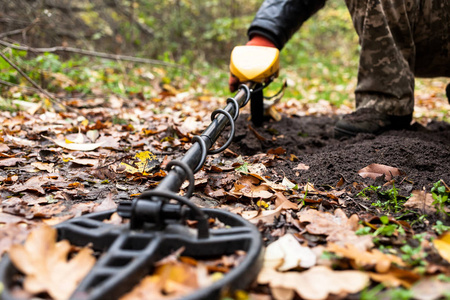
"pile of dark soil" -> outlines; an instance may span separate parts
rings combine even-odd
[[[356,182],[374,183],[372,179],[364,179],[359,176],[357,171],[373,163],[382,164],[398,168],[404,172],[403,180],[409,183],[410,189],[426,189],[428,192],[434,183],[441,179],[450,184],[450,124],[443,122],[432,122],[425,127],[417,123],[413,123],[408,129],[399,131],[389,131],[377,136],[369,134],[362,134],[351,138],[335,139],[333,129],[337,117],[318,117],[314,116],[298,117],[284,116],[280,122],[266,122],[262,127],[256,128],[248,121],[248,115],[242,115],[236,125],[237,130],[235,139],[231,149],[243,155],[252,155],[280,147],[286,150],[286,158],[274,167],[274,171],[298,183],[310,182],[315,184],[335,186],[342,177],[345,181],[346,186]],[[310,166],[308,170],[292,170],[300,163]],[[292,153],[297,157],[299,161],[292,161],[288,159]]]

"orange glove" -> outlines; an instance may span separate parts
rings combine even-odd
[[[261,35],[255,35],[247,42],[246,46],[260,46],[271,47],[276,48],[276,47],[270,40],[265,37]],[[233,92],[237,90],[240,83],[238,79],[239,78],[237,78],[231,74],[230,73],[229,82],[229,88],[230,92]]]

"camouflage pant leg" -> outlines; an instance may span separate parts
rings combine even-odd
[[[358,84],[355,92],[357,108],[368,107],[393,115],[406,115],[412,113],[414,106],[414,76],[449,76],[450,56],[449,28],[450,0],[346,0],[356,31],[359,36],[361,49],[358,76]]]
[[[421,7],[414,30],[414,37],[416,48],[416,62],[414,72],[417,77],[438,77],[436,76],[450,77],[450,0],[421,0]]]

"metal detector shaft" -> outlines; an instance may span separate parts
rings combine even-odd
[[[179,218],[178,207],[173,211],[167,211],[168,205],[163,205],[167,197],[162,196],[168,193],[177,194],[185,180],[189,180],[190,184],[188,189],[185,194],[185,198],[190,198],[194,189],[194,173],[201,169],[206,159],[207,154],[214,154],[219,153],[227,148],[233,140],[235,132],[235,122],[238,117],[240,108],[246,105],[249,101],[251,96],[252,90],[257,84],[250,82],[241,85],[234,98],[228,98],[226,107],[223,109],[218,109],[213,112],[211,116],[212,122],[204,131],[201,135],[192,137],[193,145],[179,161],[172,161],[167,166],[169,169],[168,173],[155,189],[145,191],[136,199],[131,202],[124,202],[120,203],[117,209],[118,214],[123,217],[131,219],[130,228],[135,229],[141,228],[148,221],[165,226],[159,221],[169,216],[172,218]],[[191,207],[191,212],[201,219],[202,226],[198,234],[202,237],[208,237],[207,217],[188,201],[184,204]],[[230,135],[226,143],[218,149],[209,150],[227,125],[231,125]]]
[[[226,126],[229,122],[228,118],[223,114],[219,114],[204,131],[199,137],[204,141],[207,150],[210,149]],[[171,170],[155,189],[156,190],[169,190],[174,192],[178,192],[183,182],[187,179],[187,175],[182,168],[176,167]],[[202,157],[203,153],[202,149],[201,142],[197,140],[180,160],[188,165],[192,170],[201,169],[199,165],[202,161]],[[245,88],[241,88],[236,94],[234,98],[241,108],[247,104],[249,95]],[[235,106],[230,100],[224,110],[232,116],[237,114]],[[246,85],[250,90],[256,85],[253,83],[247,83]]]

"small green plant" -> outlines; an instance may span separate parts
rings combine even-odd
[[[302,199],[302,205],[305,206],[306,204],[305,200],[308,194],[308,186],[310,185],[306,184],[305,187],[305,191],[304,195]]]
[[[370,186],[365,188],[356,195],[364,198],[368,200],[370,200],[370,197],[366,194],[369,192],[373,193],[377,193],[378,191],[381,187],[379,186]]]
[[[395,288],[397,289],[393,289],[386,292],[387,299],[406,300],[413,299],[413,293],[411,290],[402,288]]]
[[[384,198],[383,200],[379,199],[376,202],[372,203],[373,206],[381,208],[384,211],[397,213],[401,211],[402,205],[406,200],[399,200],[399,194],[398,190],[393,183],[392,188],[385,191],[381,191],[381,186],[371,186],[367,187],[356,195],[370,200],[369,195],[375,193],[380,197]]]
[[[374,237],[381,236],[388,236],[388,237],[392,236],[397,233],[400,235],[405,235],[405,231],[402,226],[401,226],[397,224],[390,224],[389,218],[386,216],[382,216],[381,215],[380,220],[382,224],[372,233]],[[371,234],[371,233],[373,229],[369,226],[365,226],[365,227],[358,229],[355,233],[355,234],[360,235],[364,235]]]
[[[248,164],[249,163],[245,162],[240,166],[235,169],[235,170],[239,172],[247,173],[249,172],[248,168]]]
[[[427,215],[425,214],[419,214],[418,218],[414,220],[411,222],[411,226],[412,226],[416,223],[424,223],[426,220]]]
[[[128,123],[128,121],[122,118],[115,116],[113,116],[112,121],[113,124],[120,125],[127,125]]]
[[[320,258],[322,259],[329,260],[338,259],[339,257],[339,256],[332,252],[327,251],[323,251],[323,253],[322,253]]]
[[[439,274],[437,277],[438,280],[444,282],[450,282],[450,276],[448,276],[444,274]]]
[[[389,218],[386,216],[382,216],[381,215],[380,220],[383,224],[372,234],[375,236],[381,235],[384,236],[389,236],[387,237],[394,235],[395,233],[399,233],[400,235],[404,235],[405,233],[403,227],[397,224],[389,224]]]
[[[434,200],[432,204],[434,205],[436,209],[438,214],[444,214],[448,216],[450,216],[450,214],[445,211],[445,209],[446,205],[450,203],[449,198],[449,192],[447,192],[445,184],[444,186],[441,179],[438,182],[434,183],[434,184],[431,190],[432,196]]]
[[[445,232],[450,230],[450,226],[447,226],[442,223],[442,221],[438,220],[435,225],[433,225],[432,229],[438,234],[440,235],[444,233]]]
[[[367,226],[361,228],[356,231],[355,232],[356,235],[366,235],[371,233],[372,230],[373,229]]]
[[[404,244],[400,249],[403,253],[401,257],[403,261],[407,262],[409,265],[419,267],[423,267],[426,265],[426,261],[424,260],[427,256],[428,255],[424,250],[421,245],[421,244],[424,239],[424,235],[422,234],[418,234],[413,236],[413,239],[417,240],[420,246],[414,247],[409,244]]]
[[[363,300],[375,300],[380,299],[380,292],[385,288],[383,284],[379,284],[372,288],[367,288],[362,291],[360,295],[360,299]]]
[[[11,99],[5,99],[0,96],[0,111],[5,111],[14,112],[19,110],[17,106],[13,104]]]
[[[427,219],[428,215],[420,213],[416,211],[412,210],[404,210],[401,214],[395,217],[398,220],[407,220],[410,224],[412,226],[417,223],[423,224]]]

